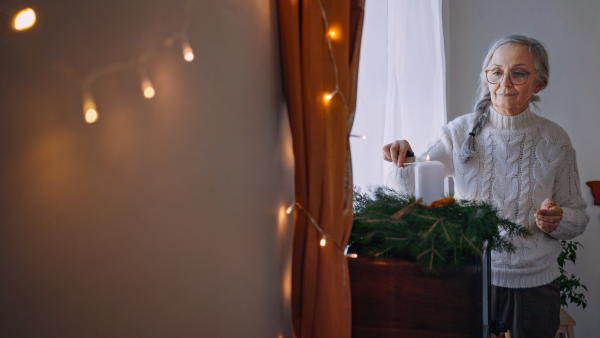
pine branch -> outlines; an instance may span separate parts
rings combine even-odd
[[[526,237],[532,234],[526,228],[498,216],[497,210],[489,203],[477,201],[462,200],[435,208],[424,207],[414,196],[403,195],[385,186],[378,186],[369,194],[355,190],[353,227],[350,237],[351,251],[377,258],[393,257],[403,259],[410,259],[418,261],[431,272],[435,272],[441,267],[451,267],[472,263],[477,256],[481,256],[486,240],[493,250],[514,252],[515,247],[512,243],[513,237]]]

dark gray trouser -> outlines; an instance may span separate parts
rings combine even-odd
[[[560,325],[560,297],[558,279],[556,279],[548,284],[532,288],[526,288],[516,289],[493,286],[491,290],[492,302],[492,318],[499,317],[501,321],[507,324],[511,334],[511,338],[554,338],[557,331]]]

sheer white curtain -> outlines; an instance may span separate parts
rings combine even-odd
[[[367,139],[352,138],[351,143],[353,162],[354,184],[365,191],[371,186],[384,184],[384,174],[392,165],[382,160],[382,146],[399,139],[407,139],[417,154],[434,138],[439,128],[446,123],[444,46],[442,26],[442,7],[441,0],[371,0],[366,3],[358,83],[357,110],[352,134],[365,135]]]

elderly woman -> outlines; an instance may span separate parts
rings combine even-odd
[[[498,208],[501,215],[530,229],[534,235],[526,239],[516,238],[512,241],[516,247],[516,253],[492,252],[492,282],[493,308],[502,321],[507,323],[513,338],[554,337],[559,325],[560,296],[558,286],[559,269],[557,259],[561,251],[560,241],[574,238],[584,231],[589,219],[581,192],[575,155],[568,134],[557,124],[530,111],[530,103],[540,100],[537,94],[549,84],[549,60],[545,47],[535,39],[517,35],[501,38],[492,44],[483,63],[479,89],[479,99],[475,106],[475,112],[459,117],[442,128],[436,139],[425,148],[420,159],[427,155],[445,165],[445,175],[454,177],[456,198],[489,201]],[[412,148],[406,140],[399,140],[383,147],[383,159],[396,164],[386,183],[405,193],[414,193],[414,170],[403,164],[414,159],[405,155]]]

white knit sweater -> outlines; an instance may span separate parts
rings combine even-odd
[[[475,138],[475,154],[467,163],[462,163],[458,156],[461,146],[471,130],[475,117],[474,113],[459,117],[442,128],[434,140],[420,154],[418,161],[422,161],[428,153],[432,159],[442,162],[445,167],[445,175],[455,178],[455,198],[488,201],[498,208],[501,216],[523,225],[533,232],[533,236],[526,239],[514,238],[512,242],[517,247],[514,254],[492,252],[492,285],[511,288],[527,288],[548,284],[560,275],[557,260],[561,250],[560,240],[571,239],[583,233],[589,220],[586,210],[586,204],[581,195],[575,152],[565,131],[556,123],[535,114],[528,109],[517,116],[504,116],[490,108],[490,117],[481,131]],[[547,234],[538,228],[535,221],[535,213],[545,198],[552,198],[564,211],[562,221],[554,232]],[[404,169],[393,168],[386,180],[386,185],[405,193],[414,194],[414,169],[410,166]]]

